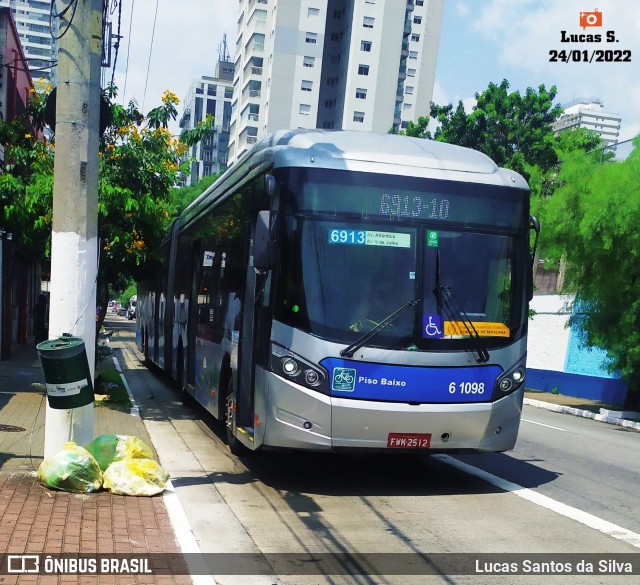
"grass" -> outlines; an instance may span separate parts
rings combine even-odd
[[[106,396],[102,400],[97,400],[96,404],[116,405],[126,407],[132,407],[132,402],[119,372],[114,368],[100,368],[96,375],[95,394],[101,396]]]

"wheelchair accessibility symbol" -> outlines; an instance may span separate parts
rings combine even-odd
[[[443,329],[441,316],[437,314],[423,314],[423,319],[422,336],[425,338],[443,338]]]

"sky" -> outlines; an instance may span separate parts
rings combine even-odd
[[[445,0],[433,100],[442,105],[462,100],[467,111],[471,111],[476,93],[482,93],[489,85],[507,79],[511,90],[523,93],[530,87],[537,90],[540,85],[557,88],[556,103],[565,104],[577,98],[595,97],[602,101],[606,112],[619,114],[622,118],[620,141],[629,140],[640,133],[640,2],[636,0]],[[114,78],[123,104],[134,98],[145,112],[158,105],[163,91],[168,88],[184,100],[193,80],[203,75],[213,75],[223,37],[226,32],[229,51],[234,57],[238,14],[238,0],[123,0],[120,33],[122,37]],[[568,63],[563,60],[562,50],[568,54]],[[631,61],[612,62],[616,57]],[[114,32],[118,26],[114,13]]]

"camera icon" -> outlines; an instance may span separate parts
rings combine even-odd
[[[580,17],[579,19],[580,25],[583,29],[583,30],[587,27],[602,27],[602,13],[596,9],[591,12],[580,12]]]

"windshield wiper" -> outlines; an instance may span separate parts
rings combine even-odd
[[[458,306],[454,298],[454,294],[452,288],[448,286],[440,286],[439,289],[441,299],[447,311],[450,315],[453,321],[457,321],[457,316],[460,316],[462,323],[466,329],[469,336],[479,341],[482,340],[480,336],[468,315],[462,308]],[[489,352],[484,348],[476,346],[475,350],[478,355],[477,361],[480,363],[485,363],[489,361],[490,357]]]
[[[375,327],[360,337],[347,347],[339,352],[342,357],[352,357],[357,350],[363,346],[373,337],[388,326],[411,307],[415,307],[419,302],[419,298],[415,298],[401,306],[375,326]]]

